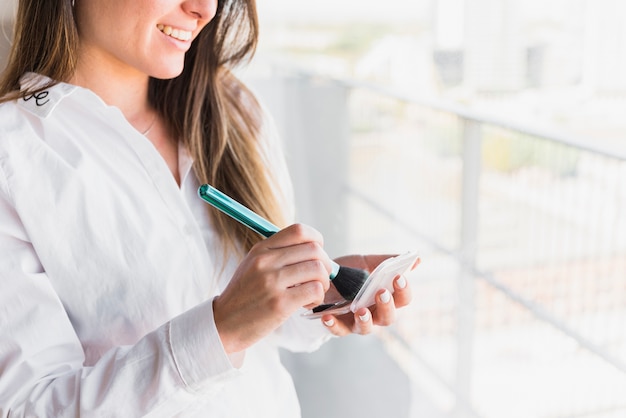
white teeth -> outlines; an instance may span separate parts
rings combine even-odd
[[[157,27],[160,31],[169,36],[182,41],[186,41],[190,40],[192,36],[192,32],[179,29],[175,29],[168,25],[158,24]]]

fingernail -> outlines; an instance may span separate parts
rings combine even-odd
[[[399,275],[401,276],[397,279],[396,284],[398,288],[403,289],[407,286],[407,282],[405,277],[403,275]]]
[[[370,313],[371,312],[367,311],[362,315],[359,315],[359,319],[363,322],[368,322],[370,318]]]
[[[386,288],[384,292],[380,294],[380,298],[381,302],[385,304],[390,302],[391,298],[391,294],[390,293]]]
[[[412,267],[411,266],[411,270],[413,270],[417,268],[421,261],[421,260],[419,257],[414,263]]]
[[[324,321],[322,322],[328,327],[332,327],[335,323],[334,319],[332,318]]]

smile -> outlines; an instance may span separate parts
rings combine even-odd
[[[192,32],[180,29],[175,29],[168,25],[158,24],[157,27],[161,32],[171,37],[181,41],[189,41],[192,37]]]

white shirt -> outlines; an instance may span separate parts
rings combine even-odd
[[[208,206],[196,196],[198,183],[191,169],[191,158],[180,148],[181,186],[177,185],[168,167],[150,141],[132,127],[117,108],[108,106],[90,90],[61,83],[42,93],[0,105],[0,416],[69,417],[79,416],[168,417],[175,416],[295,418],[300,413],[292,380],[280,363],[277,346],[298,350],[313,350],[330,336],[320,323],[295,316],[278,331],[249,349],[240,370],[233,367],[221,344],[212,316],[212,298],[226,286],[238,261],[232,257],[222,270],[220,244],[206,213]],[[41,82],[42,78],[29,75],[30,82]],[[268,143],[269,151],[278,148]]]

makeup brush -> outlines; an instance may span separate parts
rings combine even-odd
[[[199,186],[198,193],[199,197],[217,209],[243,224],[252,230],[267,238],[271,236],[280,230],[278,227],[220,191],[207,184]],[[353,300],[356,296],[369,275],[365,270],[351,268],[340,265],[331,260],[332,266],[332,271],[330,275],[330,279],[341,296],[348,301]]]

